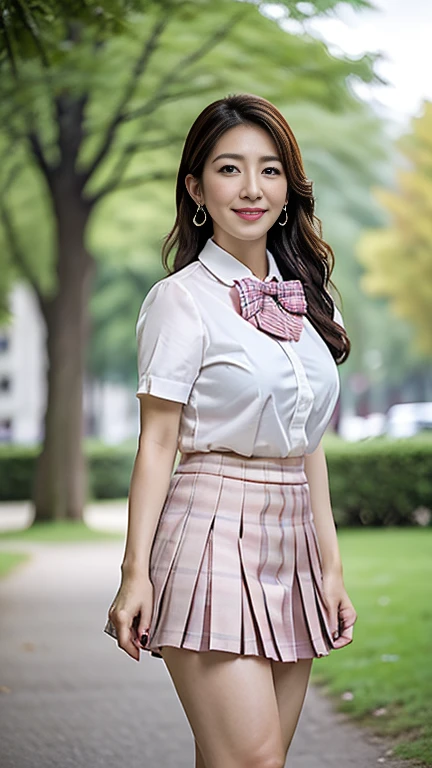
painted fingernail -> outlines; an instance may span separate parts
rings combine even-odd
[[[141,637],[140,641],[142,646],[144,647],[147,643],[148,639],[148,634],[146,633],[144,634],[142,634]]]

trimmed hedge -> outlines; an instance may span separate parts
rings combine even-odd
[[[432,511],[432,441],[430,432],[411,438],[391,439],[384,437],[371,438],[353,443],[330,438],[325,444],[333,513],[338,525],[368,525],[381,526],[418,524],[431,525]]]
[[[11,501],[26,500],[31,498],[31,492],[33,475],[36,458],[39,452],[39,447],[25,447],[14,445],[2,445],[0,448],[0,501]]]
[[[326,435],[324,441],[329,477],[332,506],[336,523],[341,526],[366,525],[380,526],[395,525],[432,524],[432,438],[427,434],[407,439],[372,438],[354,443],[344,441],[331,435]],[[98,499],[122,498],[127,496],[136,447],[135,442],[120,446],[106,446],[94,441],[86,441],[85,450],[89,471],[89,496]],[[34,469],[38,448],[26,448],[18,446],[0,446],[0,501],[13,500],[26,500],[30,498]]]
[[[136,449],[135,445],[113,446],[108,446],[93,441],[85,443],[84,449],[88,468],[89,497],[98,499],[125,498],[128,494],[129,485]],[[35,465],[39,451],[39,447],[0,446],[0,501],[9,501],[28,500],[32,495],[32,487]]]

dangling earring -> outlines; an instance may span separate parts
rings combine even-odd
[[[285,213],[285,221],[281,222],[280,221],[278,222],[281,226],[285,226],[288,220],[287,209],[286,211],[287,205],[286,203],[283,207],[283,209]]]
[[[207,218],[206,213],[202,205],[198,203],[198,207],[196,212],[193,218],[193,223],[197,226],[201,226],[206,222]],[[196,220],[196,216],[200,211],[201,209],[204,214],[204,219],[203,221],[199,223]]]

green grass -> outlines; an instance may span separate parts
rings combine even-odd
[[[0,578],[3,578],[20,565],[30,559],[31,555],[27,553],[13,552],[0,552]]]
[[[5,540],[37,542],[67,543],[89,541],[98,541],[117,540],[124,539],[124,533],[109,532],[101,531],[89,528],[83,521],[56,521],[54,522],[38,522],[25,529],[0,532],[0,543]]]
[[[312,680],[326,685],[328,691],[336,697],[339,709],[372,726],[377,733],[396,737],[395,753],[402,757],[415,758],[428,766],[432,765],[432,615],[431,585],[432,581],[432,529],[385,528],[381,529],[339,529],[338,536],[343,561],[345,585],[358,615],[354,630],[354,641],[350,645],[314,662]],[[352,700],[340,699],[344,691],[353,694]],[[377,710],[382,710],[380,715],[373,714]]]
[[[395,752],[402,757],[415,758],[428,767],[432,765],[432,603],[430,594],[432,579],[432,528],[367,528],[363,529],[339,529],[338,536],[343,560],[345,584],[358,614],[354,632],[354,643],[314,662],[312,680],[324,684],[338,703],[338,707],[360,721],[372,726],[377,733],[392,736],[397,744]],[[80,522],[60,521],[53,523],[38,523],[25,530],[0,533],[0,541],[27,541],[60,543],[124,539],[124,534],[98,532]],[[0,551],[0,577],[27,558],[25,554]],[[353,696],[352,700],[342,700],[340,695],[349,691]],[[383,712],[380,716],[373,715],[377,709]]]
[[[25,529],[0,532],[0,578],[4,577],[10,573],[23,562],[28,560],[32,556],[28,553],[1,551],[1,542],[5,541],[19,544],[21,542],[55,543],[77,543],[87,541],[91,542],[115,540],[124,540],[124,533],[98,531],[90,528],[83,521],[55,521],[57,522],[36,523]]]

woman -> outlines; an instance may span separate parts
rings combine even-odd
[[[212,103],[198,116],[186,139],[177,179],[177,219],[163,246],[163,265],[175,247],[174,270],[154,285],[144,300],[137,324],[141,429],[130,489],[128,527],[120,588],[109,610],[105,631],[117,639],[119,647],[139,661],[141,648],[164,660],[195,737],[196,768],[283,767],[303,704],[313,659],[351,642],[356,613],[345,590],[321,438],[333,412],[340,388],[337,364],[347,358],[351,346],[328,288],[334,252],[321,238],[320,222],[314,215],[312,184],[305,176],[299,148],[287,121],[270,102],[254,95],[240,93]],[[171,474],[178,449],[181,461]]]

